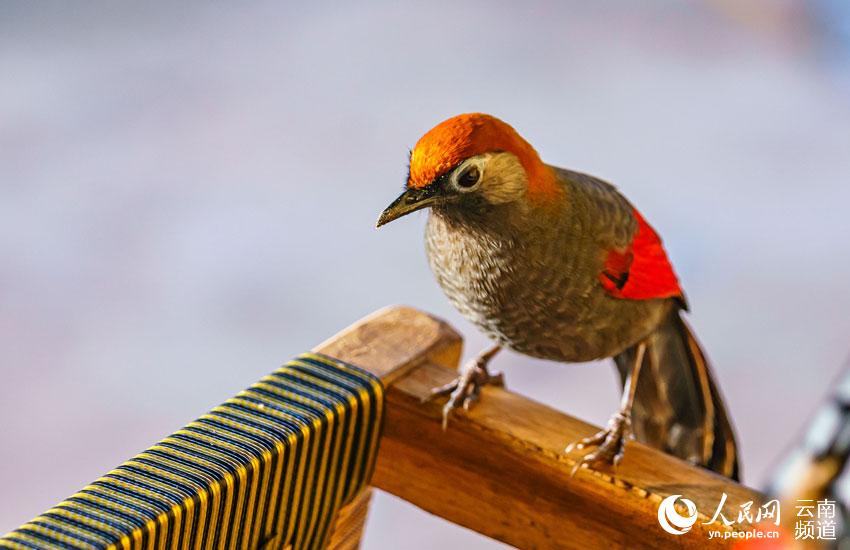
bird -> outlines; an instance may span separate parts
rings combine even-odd
[[[623,389],[619,408],[600,432],[565,446],[565,453],[584,451],[575,468],[618,464],[625,454],[625,441],[633,439],[733,479],[740,478],[735,434],[719,388],[703,350],[683,316],[689,305],[658,234],[631,203],[611,184],[593,176],[544,163],[532,145],[506,122],[485,113],[465,113],[446,119],[424,134],[409,153],[408,173],[403,191],[380,215],[377,228],[418,210],[429,209],[425,232],[425,247],[429,266],[448,299],[461,314],[493,341],[493,345],[463,365],[456,380],[432,391],[432,398],[449,396],[443,408],[443,427],[455,409],[468,409],[481,398],[482,386],[504,386],[504,376],[487,368],[493,358],[505,348],[536,358],[568,363],[613,358]]]

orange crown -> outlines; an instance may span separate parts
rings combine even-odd
[[[458,115],[441,122],[419,139],[411,153],[408,187],[424,187],[453,168],[459,163],[473,156],[489,152],[500,151],[510,152],[517,157],[525,170],[529,180],[529,194],[533,196],[549,195],[557,189],[552,171],[541,160],[533,147],[518,134],[511,126],[495,117],[481,113],[471,113]]]

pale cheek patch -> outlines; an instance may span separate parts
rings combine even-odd
[[[488,155],[483,172],[483,179],[480,192],[491,204],[502,204],[514,201],[525,196],[528,186],[528,179],[525,171],[516,156],[510,153],[505,152]]]

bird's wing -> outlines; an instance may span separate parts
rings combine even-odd
[[[657,298],[684,297],[678,280],[658,235],[637,210],[633,209],[632,214],[637,222],[637,229],[631,242],[624,248],[608,250],[599,279],[606,291],[614,297],[637,300]]]
[[[643,217],[613,185],[590,175],[558,168],[556,172],[560,180],[571,190],[573,199],[581,199],[591,214],[585,222],[590,225],[595,239],[603,252],[603,264],[598,277],[605,290],[614,297],[635,300],[676,297],[681,298],[684,306],[684,297],[677,278],[658,235]]]

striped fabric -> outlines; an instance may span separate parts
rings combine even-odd
[[[324,547],[338,510],[368,483],[374,464],[383,413],[383,390],[380,381],[368,372],[325,356],[304,354],[174,434],[110,472],[70,498],[0,539],[0,548],[145,549],[303,549]]]

